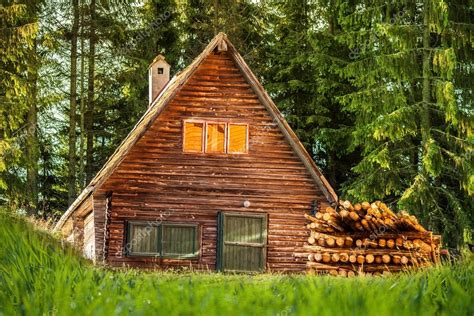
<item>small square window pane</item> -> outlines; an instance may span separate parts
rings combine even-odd
[[[163,231],[162,252],[164,256],[178,256],[189,257],[197,255],[196,235],[197,227],[193,226],[185,226],[167,225],[163,225]]]
[[[159,250],[158,243],[158,239],[159,227],[151,225],[143,224],[138,224],[130,223],[129,228],[129,239],[127,245],[130,253],[151,254],[158,254]]]
[[[229,124],[229,139],[228,152],[231,153],[243,153],[247,152],[247,125],[246,125]]]
[[[185,122],[184,141],[184,151],[189,152],[202,152],[203,148],[202,149],[203,131],[203,123]]]
[[[207,126],[207,133],[206,152],[217,153],[225,153],[225,124],[215,123],[208,123]]]

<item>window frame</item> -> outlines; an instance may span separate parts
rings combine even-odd
[[[209,120],[203,119],[184,119],[182,125],[182,153],[187,154],[228,155],[243,155],[249,153],[249,142],[250,132],[249,123],[245,122],[234,121],[226,120],[221,120],[213,118]],[[207,151],[207,132],[208,124],[225,124],[224,147],[224,152],[211,152]],[[186,123],[199,123],[203,124],[203,131],[202,136],[201,151],[191,151],[185,149],[186,135]],[[229,152],[230,134],[229,127],[231,125],[240,125],[246,127],[246,138],[245,142],[246,146],[246,150],[242,152]]]
[[[249,124],[247,123],[229,122],[228,121],[226,131],[227,129],[226,152],[228,154],[248,154],[249,148]],[[245,151],[241,152],[229,152],[230,136],[230,125],[236,125],[245,126],[246,128]]]
[[[206,121],[202,120],[185,120],[183,121],[182,132],[182,140],[183,138],[182,151],[185,153],[203,153],[205,149],[204,144],[206,136]],[[201,150],[199,151],[185,150],[186,134],[186,123],[199,123],[203,125],[203,130],[201,138]]]
[[[125,240],[125,245],[130,244],[130,239],[131,225],[140,225],[156,227],[158,228],[158,252],[156,253],[133,252],[131,247],[125,247],[125,255],[128,257],[153,257],[157,258],[178,259],[199,259],[201,254],[201,231],[199,223],[187,223],[167,221],[161,221],[158,223],[154,223],[153,221],[139,220],[127,220],[125,224],[126,229]],[[163,254],[163,226],[174,227],[193,227],[195,232],[194,241],[194,250],[193,254],[183,255]]]
[[[195,259],[200,257],[201,250],[200,237],[200,233],[199,224],[195,223],[188,223],[166,222],[162,222],[160,226],[161,228],[161,241],[159,245],[161,258],[185,259]],[[164,254],[163,251],[163,226],[174,227],[193,227],[195,232],[194,241],[194,250],[193,254],[182,255]]]
[[[223,121],[216,121],[208,120],[210,121],[205,121],[204,142],[204,146],[202,153],[214,155],[215,154],[219,155],[220,154],[227,154],[227,133],[228,135],[227,126],[228,126],[227,122]],[[207,139],[208,131],[208,126],[209,124],[214,125],[224,125],[224,151],[222,152],[207,151],[208,137]]]

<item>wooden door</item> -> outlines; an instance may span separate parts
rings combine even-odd
[[[261,214],[236,213],[228,212],[220,212],[218,220],[218,248],[217,269],[221,271],[246,272],[261,272],[265,271],[266,261],[267,228],[267,214]]]

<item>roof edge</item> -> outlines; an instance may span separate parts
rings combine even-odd
[[[338,198],[337,194],[319,169],[312,158],[306,150],[277,107],[265,89],[261,84],[243,58],[237,50],[229,40],[226,37],[225,39],[232,53],[234,60],[244,76],[253,88],[262,103],[267,109],[280,128],[295,152],[303,162],[306,168],[310,173],[315,181],[318,185],[327,199],[332,203],[337,202]]]
[[[115,170],[123,160],[130,149],[141,137],[151,124],[162,111],[174,96],[187,81],[201,63],[214,49],[221,40],[226,39],[226,34],[222,32],[215,36],[202,52],[197,56],[189,66],[175,76],[168,83],[161,92],[149,106],[148,108],[133,128],[98,172],[95,176],[62,216],[54,228],[54,232],[62,228],[62,227],[76,210],[89,195],[94,193]],[[167,95],[168,91],[171,94]]]

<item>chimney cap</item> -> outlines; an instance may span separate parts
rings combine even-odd
[[[153,60],[150,64],[148,68],[152,67],[156,62],[161,61],[162,61],[168,65],[169,65],[166,60],[164,56],[162,54],[158,54]]]

